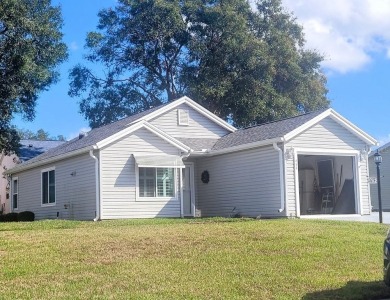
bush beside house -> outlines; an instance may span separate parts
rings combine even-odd
[[[0,222],[29,222],[34,221],[35,217],[35,215],[33,212],[29,211],[22,211],[24,212],[16,213],[14,212],[6,214],[0,215]]]

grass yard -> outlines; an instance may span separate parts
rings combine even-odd
[[[384,225],[365,223],[307,220],[185,219],[156,219],[152,220],[131,220],[92,222],[60,221],[42,221],[30,223],[0,223],[0,299],[379,299],[390,296],[390,290],[382,282],[382,242],[388,227]]]

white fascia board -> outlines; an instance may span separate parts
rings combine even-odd
[[[373,145],[373,146],[378,144],[377,140],[362,130],[351,122],[335,111],[331,109],[331,112],[330,117],[342,126],[356,135],[366,142],[368,144]]]
[[[96,144],[97,148],[99,149],[103,148],[108,145],[129,134],[144,126],[144,121],[139,121],[139,122],[132,125],[112,135],[107,138],[102,140]]]
[[[144,128],[150,131],[156,135],[163,139],[169,143],[183,151],[190,152],[192,149],[178,140],[161,130],[149,123],[145,121],[144,124]]]
[[[320,121],[328,116],[329,116],[330,112],[331,109],[328,109],[319,115],[308,121],[302,125],[295,129],[285,135],[284,136],[285,141],[287,142],[291,140],[291,139],[295,137],[299,134],[313,126]]]
[[[295,152],[301,155],[301,154],[312,155],[322,155],[343,156],[350,156],[359,155],[361,151],[357,150],[353,150],[335,149],[329,149],[311,148],[307,148],[293,147],[294,151]],[[288,144],[287,147],[288,149]]]
[[[284,136],[286,143],[298,135],[316,124],[327,117],[330,117],[339,124],[365,142],[370,145],[376,145],[377,141],[372,137],[363,131],[355,125],[343,117],[332,109],[327,109],[327,110],[310,120],[304,124],[295,129]]]
[[[181,150],[187,152],[191,150],[191,148],[182,143],[154,126],[148,123],[148,122],[144,120],[130,126],[130,127],[126,128],[119,132],[99,142],[96,145],[99,150],[114,142],[126,136],[139,129],[144,128]]]
[[[185,103],[194,109],[198,112],[229,131],[233,132],[237,130],[236,128],[217,116],[206,109],[188,97],[184,96],[176,100],[149,114],[139,120],[133,121],[135,122],[128,124],[130,125],[142,121],[148,121],[156,117],[165,113],[181,104]]]
[[[9,175],[17,173],[30,169],[44,165],[52,163],[68,158],[82,154],[86,153],[92,150],[96,149],[96,147],[94,146],[89,146],[84,148],[70,152],[45,159],[29,164],[25,165],[20,165],[13,168],[3,173]]]
[[[236,128],[217,116],[213,113],[203,107],[191,99],[185,96],[186,104],[187,104],[194,109],[206,117],[213,121],[219,125],[232,132],[234,132],[237,130]]]
[[[211,150],[210,152],[205,152],[204,155],[207,156],[211,156],[229,153],[245,150],[254,148],[268,145],[272,146],[273,143],[279,143],[284,141],[283,138],[278,137],[280,138],[269,139],[261,141],[250,143],[245,144],[237,146],[235,146],[219,150],[214,150],[216,151]]]

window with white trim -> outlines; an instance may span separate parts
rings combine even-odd
[[[56,200],[55,189],[55,169],[50,169],[46,170],[43,170],[41,174],[42,190],[42,205],[51,205],[55,204]]]
[[[18,177],[14,177],[16,178],[12,178],[12,208],[13,210],[17,210],[18,208]]]
[[[188,126],[189,124],[189,111],[187,110],[182,109],[178,109],[178,123],[179,125]]]
[[[174,197],[174,168],[155,168],[139,167],[139,197]]]

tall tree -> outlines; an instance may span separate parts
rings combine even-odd
[[[92,127],[108,123],[121,117],[142,111],[152,106],[171,101],[185,93],[216,114],[238,126],[245,126],[290,116],[328,106],[326,80],[320,69],[322,58],[316,51],[305,49],[302,29],[291,14],[284,10],[280,0],[263,0],[257,2],[257,10],[252,10],[246,0],[153,0],[149,1],[133,0],[119,0],[117,7],[99,12],[98,32],[88,33],[86,47],[89,51],[87,62],[103,65],[106,76],[100,77],[96,69],[78,65],[70,73],[71,83],[69,95],[81,98],[80,109]]]
[[[183,19],[182,11],[178,1],[156,1],[120,0],[118,6],[114,9],[102,10],[99,14],[98,32],[89,32],[86,41],[86,47],[89,51],[86,60],[94,65],[99,64],[103,65],[105,77],[100,77],[90,69],[81,65],[74,67],[70,74],[71,84],[69,95],[81,97],[80,109],[92,127],[106,124],[125,116],[134,114],[167,101],[171,101],[184,93],[180,81],[180,76],[184,57],[185,47],[188,43],[190,38],[186,23]]]
[[[0,4],[0,151],[8,152],[17,150],[19,139],[17,130],[10,125],[11,119],[15,113],[19,113],[27,120],[32,120],[35,115],[35,107],[38,95],[41,91],[45,90],[59,78],[55,68],[68,57],[66,46],[62,41],[62,35],[61,31],[62,23],[60,8],[51,6],[50,0],[2,0]]]
[[[65,137],[63,135],[51,136],[50,133],[42,129],[37,130],[37,132],[34,132],[28,129],[17,129],[18,135],[20,139],[24,139],[39,140],[44,141],[49,140],[54,141],[58,140],[59,141],[66,141]]]

